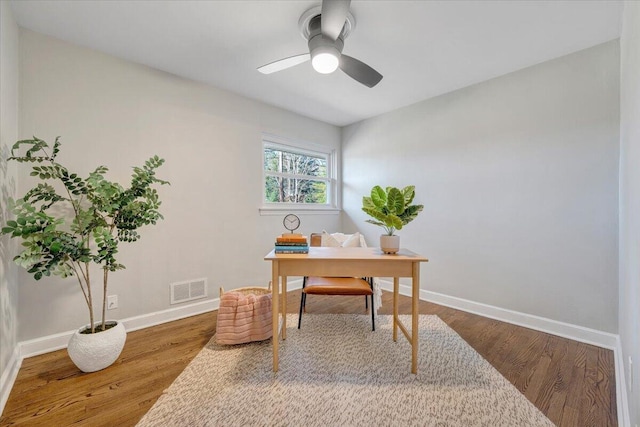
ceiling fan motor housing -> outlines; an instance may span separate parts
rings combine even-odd
[[[311,56],[312,62],[316,56],[323,54],[329,54],[338,59],[340,58],[344,45],[344,41],[342,35],[334,41],[324,36],[321,31],[321,16],[317,15],[310,20],[309,25],[309,34],[308,45]]]

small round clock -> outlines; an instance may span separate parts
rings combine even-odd
[[[297,229],[300,227],[300,220],[296,215],[292,214],[289,214],[284,217],[283,223],[284,227],[292,233]]]

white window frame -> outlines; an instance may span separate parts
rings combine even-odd
[[[325,214],[338,213],[339,209],[338,205],[339,195],[337,159],[337,152],[334,148],[304,141],[294,140],[269,134],[262,134],[261,155],[262,180],[261,181],[261,201],[260,214],[280,214],[285,211],[288,212],[300,212]],[[267,176],[278,175],[273,173],[266,173],[264,166],[265,159],[264,156],[265,148],[273,148],[294,153],[326,158],[327,162],[327,177],[312,177],[316,180],[324,180],[327,184],[327,203],[323,204],[297,203],[279,203],[267,202],[265,198],[265,184]],[[286,176],[294,178],[308,178],[305,176],[298,176],[286,174]]]

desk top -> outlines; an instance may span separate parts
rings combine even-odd
[[[380,248],[374,248],[350,247],[346,248],[338,247],[309,247],[309,254],[275,254],[275,249],[269,252],[263,259],[268,261],[304,259],[309,260],[362,260],[395,261],[428,262],[428,259],[407,249],[402,249],[396,254],[384,254]]]

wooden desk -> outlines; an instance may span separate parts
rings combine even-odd
[[[394,285],[393,310],[393,340],[397,342],[397,328],[401,330],[412,346],[412,373],[417,374],[418,348],[418,307],[420,283],[420,263],[429,260],[404,248],[394,255],[383,254],[379,248],[349,248],[309,247],[309,254],[275,254],[273,250],[263,259],[272,262],[272,303],[273,325],[273,372],[278,371],[278,349],[280,330],[282,330],[282,338],[286,340],[286,297],[288,276],[360,277],[392,277]],[[412,277],[412,326],[410,334],[398,317],[399,277]],[[282,287],[282,300],[280,303],[280,282]],[[280,313],[282,316],[282,328],[280,329]]]

